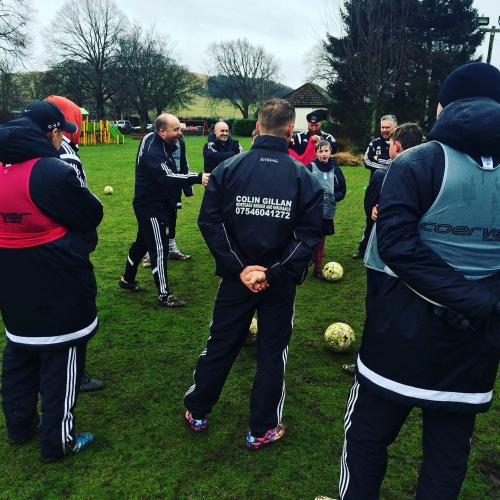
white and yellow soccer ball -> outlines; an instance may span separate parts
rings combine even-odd
[[[328,262],[324,267],[322,272],[324,278],[328,281],[336,281],[342,278],[343,274],[343,267],[339,263],[335,262]]]
[[[114,194],[113,193],[113,188],[110,186],[106,186],[104,189],[104,193],[108,195]]]
[[[253,318],[250,325],[247,337],[246,336],[245,344],[243,345],[248,346],[253,345],[256,341],[258,330],[258,325],[257,318]]]
[[[351,345],[355,340],[355,335],[353,329],[348,325],[344,323],[338,322],[331,325],[326,329],[325,334],[325,339],[328,348],[335,352],[340,353],[347,351]]]

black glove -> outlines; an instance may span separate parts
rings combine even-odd
[[[460,331],[465,331],[471,328],[470,322],[463,313],[460,313],[452,309],[442,307],[438,306],[434,306],[434,316],[441,318],[450,325],[456,329]],[[500,306],[499,302],[496,306]],[[499,316],[500,314],[500,308],[499,310]]]

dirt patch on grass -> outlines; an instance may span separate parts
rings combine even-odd
[[[485,461],[480,463],[478,468],[480,473],[486,476],[492,480],[495,485],[495,491],[497,492],[500,488],[500,466],[498,463],[488,462]]]

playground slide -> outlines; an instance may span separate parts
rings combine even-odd
[[[112,141],[116,141],[117,136],[118,137],[118,141],[123,144],[124,142],[124,138],[122,134],[119,130],[115,125],[110,123],[108,126],[108,129],[112,139]]]

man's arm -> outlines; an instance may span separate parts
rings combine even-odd
[[[375,155],[374,141],[372,141],[368,146],[364,156],[364,164],[365,168],[366,168],[373,172],[375,170],[380,166],[377,160],[376,153]]]
[[[223,219],[222,206],[223,188],[219,178],[222,174],[218,171],[211,175],[203,197],[198,220],[198,225],[207,245],[213,256],[216,262],[216,272],[220,276],[238,275],[248,264],[239,251],[236,244],[227,231]]]
[[[497,297],[484,288],[480,282],[467,280],[427,246],[420,241],[418,231],[418,222],[435,201],[441,187],[444,169],[444,153],[437,143],[429,143],[423,147],[413,148],[393,161],[390,171],[386,177],[380,199],[377,224],[377,244],[381,259],[395,274],[414,290],[423,296],[437,303],[463,313],[474,323],[479,322],[492,313]]]
[[[233,140],[234,144],[233,149],[235,153],[235,154],[239,154],[244,153],[244,149],[243,148],[237,140]]]
[[[364,207],[366,217],[371,217],[373,207],[379,202],[382,187],[385,177],[386,173],[386,169],[381,169],[375,171],[372,176],[368,185],[365,192],[364,203]]]
[[[208,179],[207,174],[193,172],[183,173],[177,173],[176,171],[172,170],[170,162],[165,154],[159,151],[150,151],[142,156],[139,161],[143,162],[145,167],[149,169],[156,180],[159,183],[167,189],[179,189],[196,184],[205,184]]]
[[[83,186],[74,169],[61,160],[52,158],[43,158],[34,165],[31,174],[29,184],[30,195],[35,205],[47,215],[65,226],[71,230],[86,233],[96,229],[99,225],[103,217],[103,207],[100,201],[87,188]]]
[[[219,152],[217,151],[213,142],[209,142],[204,145],[203,151],[203,155],[205,160],[205,172],[210,173],[212,172],[214,168],[227,159],[229,159],[237,153],[235,151]],[[214,165],[212,167],[207,164]]]
[[[301,179],[301,193],[297,208],[295,229],[278,262],[269,268],[265,275],[270,285],[286,276],[300,284],[305,279],[307,267],[312,255],[314,248],[318,245],[322,238],[323,205],[324,193],[320,183],[304,169]]]
[[[345,178],[341,169],[336,165],[334,168],[335,175],[337,179],[338,184],[334,194],[335,199],[336,203],[344,199],[346,194],[346,185]]]

